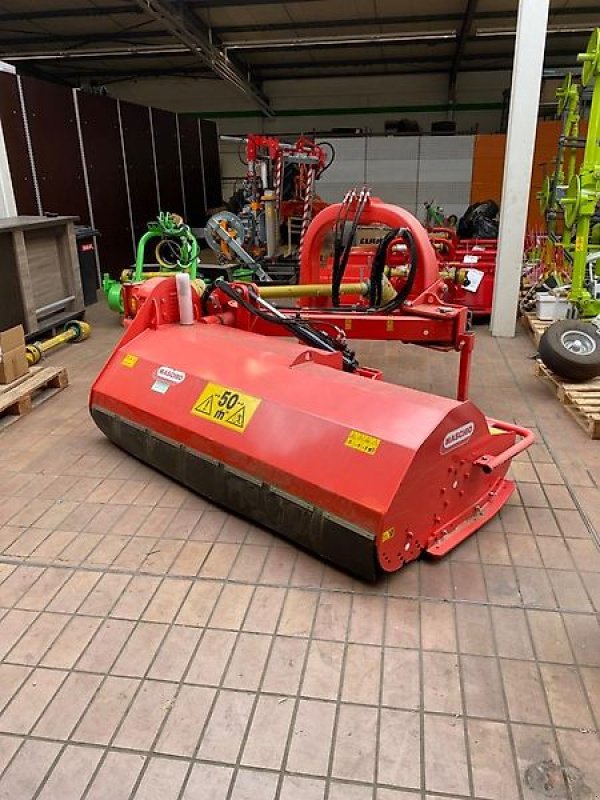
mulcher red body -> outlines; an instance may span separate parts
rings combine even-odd
[[[524,429],[487,419],[470,400],[450,400],[383,382],[379,373],[362,367],[348,371],[348,360],[343,352],[325,350],[281,338],[281,327],[248,311],[258,298],[247,284],[212,291],[209,304],[194,296],[194,324],[181,326],[174,278],[148,280],[142,287],[138,313],[92,387],[89,407],[96,424],[110,439],[130,453],[229,510],[244,515],[364,579],[374,579],[380,569],[391,572],[425,552],[440,557],[476,530],[501,508],[514,487],[504,478],[512,456],[532,443],[532,435]],[[412,337],[423,343],[435,328],[449,346],[453,330],[462,342],[465,331],[455,329],[462,314],[436,313],[434,295],[423,294],[409,314],[376,315],[361,319],[362,330],[374,338],[409,339],[402,320],[406,320]],[[323,325],[344,322],[338,313],[328,317],[313,309],[308,316]],[[354,325],[339,325],[351,335]],[[288,319],[298,319],[298,313],[290,311]],[[241,302],[231,299],[235,289]]]

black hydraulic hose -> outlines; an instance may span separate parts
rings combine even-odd
[[[349,234],[346,238],[337,269],[332,275],[332,303],[337,306],[340,305],[340,289],[347,265],[362,213],[366,204],[369,194],[367,189],[364,187],[360,194],[352,224]]]
[[[376,309],[377,313],[389,313],[397,309],[408,299],[413,287],[418,269],[418,254],[415,240],[411,231],[407,228],[403,228],[398,231],[398,235],[402,237],[409,247],[410,255],[410,264],[409,273],[403,286],[393,299],[385,305]]]
[[[333,252],[332,275],[332,286],[334,285],[339,269],[343,243],[343,234],[348,217],[350,205],[355,190],[344,197],[343,201],[338,210],[334,227]]]
[[[370,306],[375,307],[380,305],[382,297],[382,282],[384,274],[387,252],[390,244],[400,233],[401,229],[393,229],[381,240],[378,246],[373,260],[370,277],[369,294],[369,302]]]
[[[345,371],[354,372],[358,367],[358,363],[353,352],[344,345],[340,345],[328,335],[314,327],[309,323],[303,320],[290,319],[285,316],[266,312],[247,302],[241,294],[221,277],[214,282],[214,287],[219,289],[242,306],[246,310],[266,322],[281,325],[287,328],[301,341],[313,347],[330,352],[341,352],[343,357],[343,366]]]

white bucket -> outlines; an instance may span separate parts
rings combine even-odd
[[[569,306],[569,301],[564,297],[559,297],[549,292],[540,292],[537,295],[536,317],[541,321],[554,321],[566,319]]]

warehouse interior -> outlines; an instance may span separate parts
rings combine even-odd
[[[600,19],[594,0],[248,0],[0,0],[0,800],[592,800],[600,796]]]

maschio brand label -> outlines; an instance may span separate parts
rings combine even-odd
[[[162,381],[166,381],[173,384],[178,384],[183,382],[186,377],[186,373],[167,366],[162,366],[157,369],[155,376],[158,379]]]
[[[474,422],[469,422],[447,433],[443,441],[441,451],[446,452],[458,446],[463,444],[471,438],[475,428]]]

